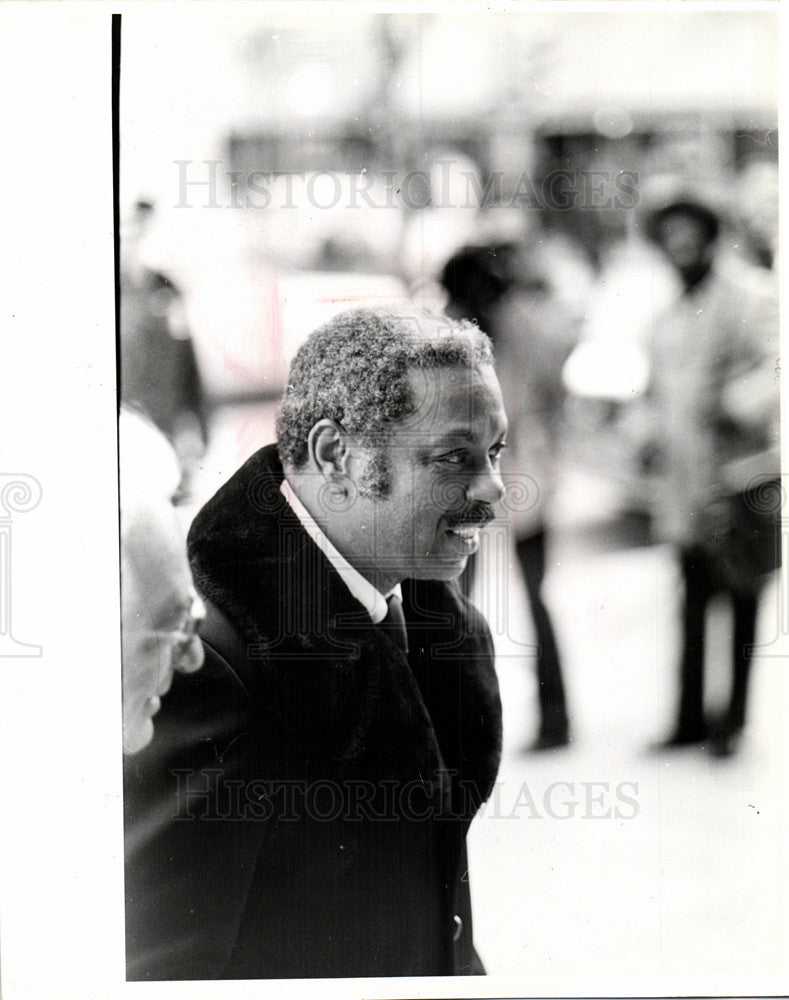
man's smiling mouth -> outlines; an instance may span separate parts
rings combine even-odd
[[[449,532],[467,540],[478,540],[480,529],[485,526],[477,524],[478,525],[465,525],[453,527],[448,529]]]
[[[480,533],[485,524],[475,523],[471,524],[467,523],[447,528],[447,535],[458,540],[467,554],[471,554],[478,549],[480,542]]]

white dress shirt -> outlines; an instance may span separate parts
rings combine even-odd
[[[281,486],[281,492],[307,533],[336,570],[354,598],[360,602],[368,613],[374,624],[381,624],[388,612],[387,599],[390,595],[395,595],[402,601],[401,587],[398,582],[385,596],[381,593],[347,561],[331,542],[299,499],[285,478]]]

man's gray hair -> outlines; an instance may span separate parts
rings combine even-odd
[[[491,340],[473,323],[419,310],[361,308],[343,312],[313,332],[301,347],[292,361],[288,383],[276,425],[279,455],[284,464],[302,468],[307,458],[307,439],[312,428],[320,419],[331,418],[369,447],[384,446],[394,425],[414,407],[408,376],[410,370],[454,366],[474,367],[494,363]]]

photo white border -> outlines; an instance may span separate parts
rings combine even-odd
[[[220,998],[273,997],[447,997],[745,995],[786,993],[786,976],[612,976],[490,976],[483,979],[308,981],[126,984],[124,978],[120,726],[120,675],[117,528],[117,485],[111,125],[111,16],[135,5],[95,3],[0,3],[0,98],[5,146],[0,162],[0,192],[5,203],[0,380],[0,471],[30,474],[42,484],[42,500],[36,509],[15,518],[13,532],[13,628],[17,639],[43,646],[41,658],[0,658],[0,759],[3,763],[0,835],[0,989],[5,1000],[109,1000],[116,997]],[[596,10],[775,10],[775,3],[540,2],[534,3],[325,3],[270,3],[259,7],[291,14],[339,6],[352,11],[561,11],[566,14]],[[234,2],[202,4],[232,13]]]

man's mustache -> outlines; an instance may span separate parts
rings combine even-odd
[[[472,525],[482,528],[495,519],[495,515],[491,505],[483,502],[478,502],[471,505],[463,511],[455,514],[447,518],[450,529]]]

